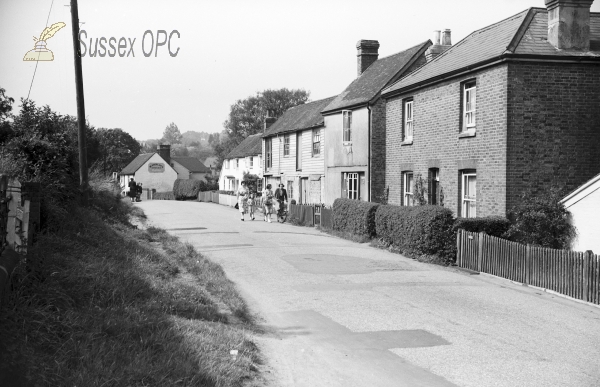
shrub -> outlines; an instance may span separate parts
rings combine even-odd
[[[507,234],[509,239],[520,243],[536,245],[544,247],[559,249],[568,249],[573,239],[576,235],[576,230],[569,220],[569,212],[560,201],[563,196],[563,192],[556,188],[552,188],[543,195],[532,195],[528,193],[523,194],[520,200],[520,204],[516,206],[509,212],[509,216],[513,222]]]
[[[376,236],[375,219],[375,212],[380,204],[349,199],[343,199],[339,198],[334,201],[333,208],[333,230],[346,231],[354,234],[372,237]]]
[[[506,238],[506,235],[511,225],[510,221],[506,218],[498,216],[489,216],[491,217],[471,218],[458,218],[454,225],[454,230],[463,229],[470,232],[484,232],[489,235],[502,238]]]
[[[447,260],[454,260],[456,255],[455,238],[453,227],[455,221],[451,210],[443,207],[430,205],[410,207],[406,207],[387,205],[382,205],[377,209],[375,217],[376,233],[383,241],[404,253],[408,255],[436,255]]]
[[[175,200],[175,196],[174,196],[173,192],[157,192],[153,195],[153,199],[156,200]]]
[[[176,179],[173,186],[173,194],[176,200],[196,199],[203,185],[207,185],[203,181],[190,179]]]

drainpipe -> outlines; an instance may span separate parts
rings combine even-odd
[[[367,171],[368,169],[368,175],[369,179],[365,182],[369,185],[367,201],[370,202],[371,200],[371,192],[372,186],[371,181],[372,177],[371,172],[371,159],[372,155],[371,136],[371,114],[372,112],[369,104],[367,102],[368,118],[368,166]]]

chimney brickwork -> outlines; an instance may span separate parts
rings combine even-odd
[[[593,0],[544,0],[548,11],[548,42],[558,49],[567,50],[589,51],[590,45],[590,10]]]
[[[158,152],[161,157],[170,165],[170,145],[168,144],[162,144],[158,146]]]
[[[359,76],[373,63],[378,59],[378,50],[380,46],[379,42],[376,40],[359,40],[356,45],[357,51],[357,76]]]

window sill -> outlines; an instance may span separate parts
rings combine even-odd
[[[474,129],[470,129],[470,130],[463,132],[459,133],[458,139],[459,138],[476,137],[476,130]]]
[[[352,146],[352,142],[344,141],[343,144],[345,146]]]
[[[399,144],[402,146],[412,145],[413,144],[413,140],[411,139],[407,140],[405,140]]]

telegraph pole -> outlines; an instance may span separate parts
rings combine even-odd
[[[70,0],[73,45],[75,70],[78,126],[79,163],[80,185],[82,193],[82,198],[84,205],[87,205],[88,200],[88,173],[87,164],[85,123],[85,114],[84,97],[81,54],[79,40],[79,24],[77,0]]]

